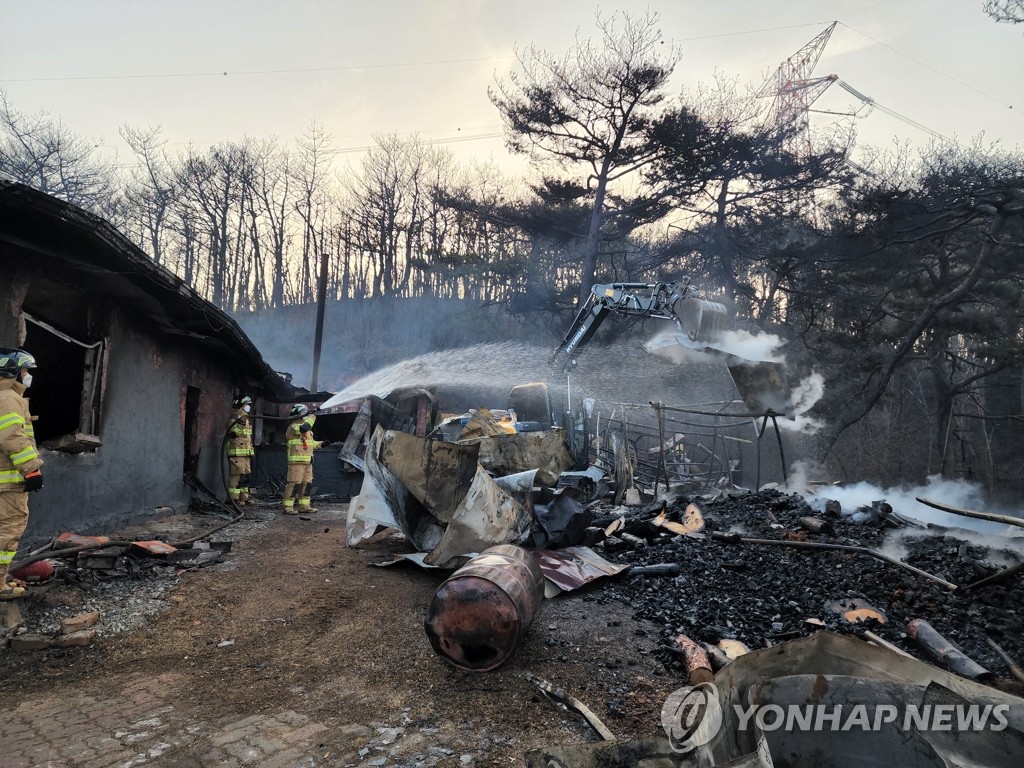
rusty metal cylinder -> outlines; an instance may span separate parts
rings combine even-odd
[[[969,679],[982,681],[993,678],[992,673],[967,656],[959,647],[939,633],[925,619],[913,619],[906,625],[907,636],[938,665],[956,674]]]
[[[459,569],[439,587],[431,603],[425,623],[425,629],[433,649],[446,660],[459,668],[471,671],[488,671],[498,668],[511,656],[531,622],[544,596],[544,577],[536,560],[525,549],[512,545],[497,545],[486,550]]]

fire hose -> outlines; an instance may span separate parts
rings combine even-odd
[[[227,493],[227,503],[223,502],[191,473],[185,473],[184,480],[190,487],[202,491],[212,498],[213,502],[232,515],[230,519],[189,539],[167,543],[173,547],[183,547],[205,538],[244,518],[244,512]],[[53,557],[64,557],[86,551],[114,546],[132,546],[132,541],[108,540],[103,542],[56,549],[51,549],[56,539],[52,539],[48,544],[34,551],[28,556],[11,563],[9,570],[13,571],[36,562]],[[221,440],[221,455],[223,456],[233,427],[241,420],[241,416],[229,424]],[[228,487],[228,475],[226,462],[221,461],[221,480],[226,493]],[[290,416],[278,417],[261,415],[260,418],[272,421],[293,421],[296,417]]]

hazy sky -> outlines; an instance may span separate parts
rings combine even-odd
[[[161,125],[172,149],[193,142],[201,146],[247,136],[292,139],[317,118],[353,158],[379,133],[416,134],[426,140],[446,142],[458,159],[505,160],[499,115],[487,97],[487,87],[514,65],[514,47],[532,44],[559,53],[569,48],[577,32],[594,35],[594,13],[658,11],[665,38],[681,42],[685,54],[677,70],[679,85],[709,82],[716,72],[756,84],[833,20],[840,21],[814,75],[834,74],[882,106],[942,134],[967,142],[980,132],[1010,148],[1024,143],[1024,25],[997,24],[981,11],[982,0],[725,0],[714,4],[701,0],[589,2],[582,0],[447,0],[363,1],[177,0],[161,3],[132,0],[37,0],[4,4],[0,81],[13,105],[24,111],[50,110],[77,133],[97,139],[127,162],[131,157],[118,136],[119,125]],[[923,143],[929,135],[877,109],[859,123],[861,143],[890,145],[896,136]],[[835,85],[816,105],[823,109],[848,110],[855,100]]]

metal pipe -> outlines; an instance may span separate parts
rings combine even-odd
[[[953,673],[972,680],[981,680],[993,678],[993,674],[966,655],[963,651],[937,631],[925,619],[913,619],[906,625],[907,636],[937,664]]]
[[[972,590],[995,583],[1004,581],[1024,571],[1024,560],[1022,562],[982,579],[967,585],[964,590]]]
[[[959,508],[920,497],[915,497],[918,502],[931,507],[956,515],[993,522],[1006,524],[1011,526],[1024,527],[1024,519],[1011,516],[993,513],[989,513]]]
[[[312,369],[309,391],[315,393],[318,389],[318,378],[322,344],[328,270],[329,252],[323,251],[321,257],[318,284],[318,297]]]
[[[1024,671],[1002,647],[995,641],[991,637],[986,637],[987,642],[990,646],[1004,662],[1007,666],[1012,676],[1024,684]]]

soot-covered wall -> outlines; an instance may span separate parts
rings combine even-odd
[[[100,425],[98,433],[103,445],[92,452],[75,454],[43,450],[45,487],[30,498],[30,522],[23,541],[41,541],[68,529],[80,533],[108,533],[126,524],[186,508],[191,492],[182,477],[189,456],[195,458],[196,476],[210,488],[218,489],[221,484],[221,440],[229,416],[232,392],[231,371],[202,346],[185,338],[179,339],[160,332],[146,320],[110,307],[103,335],[106,341],[102,386]],[[45,409],[31,405],[39,426],[45,425],[48,415]],[[192,445],[186,448],[186,430],[191,422]],[[42,381],[48,374],[42,366],[35,375]],[[187,407],[191,387],[193,407]]]

